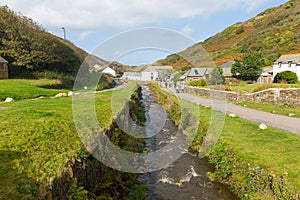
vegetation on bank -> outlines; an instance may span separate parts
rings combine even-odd
[[[216,170],[208,175],[216,178],[220,181],[229,185],[233,191],[242,199],[297,199],[300,195],[300,170],[298,166],[300,166],[300,157],[299,153],[300,145],[300,140],[299,136],[270,127],[266,130],[259,130],[258,124],[239,118],[231,118],[227,116],[225,122],[221,136],[216,144],[208,155],[209,161],[214,165]],[[200,106],[200,124],[192,147],[198,150],[201,149],[204,137],[208,129],[212,111],[209,109]],[[173,104],[178,104],[177,98],[163,91],[156,85],[151,85],[152,90],[155,92],[158,101],[163,104],[170,113],[170,117],[176,120],[180,117],[180,113],[174,113]]]
[[[64,97],[66,98],[48,99],[40,99],[36,101],[18,101],[7,104],[1,104],[1,108],[7,108],[0,110],[0,134],[1,138],[0,143],[0,199],[29,199],[43,197],[52,181],[60,178],[67,167],[70,157],[85,157],[86,154],[82,143],[76,131],[72,114],[72,98]],[[95,103],[97,117],[101,127],[104,129],[108,129],[113,120],[111,104],[112,92],[106,92],[104,93],[96,94],[96,105]],[[129,87],[115,92],[120,94],[124,97],[129,98],[135,88],[133,83]]]

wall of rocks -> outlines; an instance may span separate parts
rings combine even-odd
[[[187,86],[185,88],[185,92],[188,93],[210,98],[221,99],[237,102],[246,101],[251,102],[271,104],[277,104],[281,105],[286,104],[293,105],[299,107],[300,107],[300,88],[272,88],[257,92],[249,94],[248,92],[241,93],[240,91],[234,92],[222,90],[217,90],[206,88],[199,88]]]
[[[244,99],[245,101],[261,103],[274,104],[281,104],[279,105],[287,104],[294,105],[299,107],[300,105],[300,88],[285,88],[287,89],[279,88],[272,88],[258,92],[244,95]]]

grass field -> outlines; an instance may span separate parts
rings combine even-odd
[[[286,177],[289,182],[295,187],[300,195],[300,156],[299,152],[300,148],[300,136],[270,127],[266,130],[261,130],[258,128],[258,124],[241,118],[233,118],[226,116],[221,136],[220,136],[218,144],[222,143],[226,144],[226,149],[232,150],[237,157],[235,157],[228,153],[228,154],[222,150],[217,153],[222,154],[221,162],[215,163],[222,173],[228,175],[228,181],[231,178],[232,187],[235,187],[236,192],[243,194],[243,192],[247,194],[248,188],[255,187],[255,182],[250,181],[257,181],[253,177],[259,176],[262,174],[256,174],[255,169],[262,169],[263,173],[266,178],[258,177],[265,181],[268,180],[268,175],[280,178],[281,177]],[[207,130],[211,117],[212,111],[204,107],[200,106],[200,131],[196,134],[203,134],[203,130]],[[171,95],[159,90],[157,86],[152,86],[156,92],[161,93],[165,97],[165,102],[170,104],[171,99],[167,97]],[[201,144],[201,137],[195,137],[199,139],[198,144]],[[283,194],[284,193],[286,188],[281,188]],[[163,99],[159,94],[157,97]],[[249,173],[249,177],[244,176]],[[296,192],[293,190],[287,192]],[[261,199],[262,197],[256,199]]]
[[[291,113],[295,115],[294,117],[300,117],[300,108],[294,107],[289,107],[287,104],[287,106],[275,104],[268,104],[249,102],[240,102],[242,103],[237,104],[242,106],[246,105],[247,107],[263,111],[277,114],[282,115],[289,116]]]
[[[52,178],[60,177],[70,157],[75,155],[84,147],[76,131],[72,114],[72,97],[65,97],[54,99],[42,99],[35,101],[18,101],[7,104],[2,104],[0,106],[8,109],[0,110],[0,161],[0,199],[32,199],[32,196],[36,195],[45,191],[45,185]],[[110,125],[112,120],[111,101],[112,92],[104,92],[96,95],[96,101],[95,105],[98,120],[102,128],[106,128]],[[130,96],[135,86],[131,85],[130,87],[115,92],[119,92],[126,96]],[[17,81],[19,84],[23,81]]]
[[[63,90],[49,89],[43,88],[41,87],[48,86],[58,84],[58,81],[56,80],[41,79],[37,80],[14,79],[13,79],[8,79],[4,80],[0,80],[0,101],[4,100],[8,97],[12,98],[15,100],[34,98],[42,96],[53,96],[61,92],[67,92],[67,90]]]
[[[264,89],[262,88],[271,88],[269,87],[276,88],[298,88],[300,87],[300,83],[296,83],[298,84],[252,84],[237,86],[231,86],[230,89],[232,91],[237,91],[239,88],[241,91],[245,91],[247,90],[251,93],[253,93],[256,89],[260,88]]]

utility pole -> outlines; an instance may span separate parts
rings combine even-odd
[[[64,35],[64,40],[66,40],[66,31],[64,27],[62,27],[62,28]]]

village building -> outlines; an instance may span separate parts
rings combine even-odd
[[[132,80],[145,81],[155,81],[162,80],[164,76],[169,72],[167,71],[171,72],[173,68],[170,66],[148,66],[147,68],[140,72],[124,72],[122,79]]]
[[[182,81],[186,81],[186,82],[198,80],[203,79],[209,79],[209,70],[206,68],[192,68],[189,70],[179,78]]]
[[[220,67],[221,67],[223,71],[223,75],[225,79],[226,80],[228,81],[234,79],[232,72],[231,74],[231,69],[234,62],[235,61],[231,61],[227,62],[221,65]]]
[[[258,73],[258,77],[259,76],[257,80],[257,83],[260,84],[268,84],[273,82],[273,68],[267,67],[269,68],[264,68],[263,70]]]
[[[279,73],[285,71],[291,71],[297,74],[298,78],[298,81],[300,81],[300,53],[296,53],[298,54],[293,54],[283,55],[277,60],[275,62],[273,66],[273,80],[277,73]]]
[[[5,59],[0,56],[0,78],[5,79],[9,78],[8,73],[8,67],[7,63],[8,63]]]

